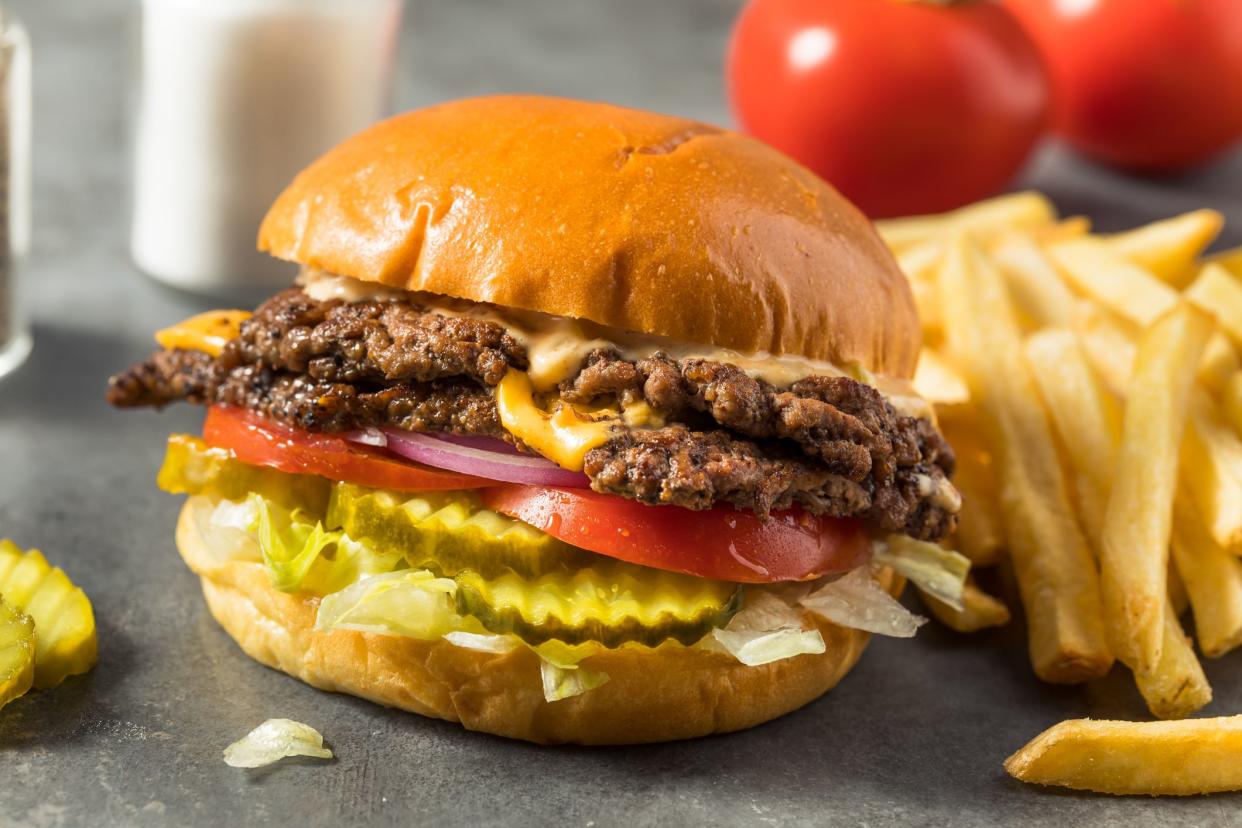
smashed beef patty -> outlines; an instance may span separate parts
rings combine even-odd
[[[883,529],[934,541],[953,531],[955,506],[937,493],[953,468],[953,454],[929,420],[899,415],[877,390],[848,377],[809,377],[780,390],[725,363],[700,359],[678,360],[663,354],[632,362],[609,350],[596,350],[558,392],[568,402],[644,401],[670,424],[659,429],[625,429],[585,458],[593,489],[648,503],[703,509],[721,501],[760,514],[798,504],[814,514],[863,518]],[[527,355],[521,344],[496,322],[436,314],[411,301],[320,302],[293,288],[267,300],[218,357],[187,350],[163,350],[111,379],[107,399],[117,407],[162,406],[175,401],[242,406],[285,424],[312,431],[341,431],[386,425],[408,430],[498,437],[517,443],[501,426],[491,390],[509,368],[526,369]]]

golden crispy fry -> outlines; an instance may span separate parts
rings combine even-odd
[[[1028,235],[1012,234],[1001,238],[993,247],[992,254],[1006,280],[1016,305],[1031,327],[1065,327],[1071,324],[1076,299],[1054,266],[1037,243]]]
[[[1143,331],[1139,326],[1088,301],[1081,301],[1074,307],[1073,328],[1096,371],[1111,391],[1118,396],[1124,395],[1137,351],[1137,340]],[[1231,340],[1221,332],[1212,334],[1205,349],[1197,374],[1197,380],[1215,393],[1220,393],[1229,378],[1242,369],[1242,363]]]
[[[1161,719],[1176,719],[1185,718],[1207,705],[1212,700],[1212,690],[1191,645],[1184,632],[1172,607],[1166,603],[1163,625],[1163,638],[1160,659],[1153,669],[1135,671],[1135,681],[1152,714]]]
[[[1027,232],[1037,243],[1044,244],[1085,236],[1090,232],[1092,225],[1088,217],[1079,215],[1068,217],[1049,225],[1033,227]]]
[[[1180,288],[1193,275],[1196,260],[1223,228],[1223,216],[1215,210],[1201,209],[1145,225],[1126,232],[1107,237],[1106,241],[1113,251],[1134,264],[1148,271],[1163,281]]]
[[[944,246],[942,240],[929,240],[912,246],[897,256],[898,265],[907,277],[914,297],[924,335],[925,343],[937,340],[940,336],[942,328],[935,278],[943,255]]]
[[[1108,244],[1100,239],[1087,237],[1065,241],[1050,245],[1046,248],[1050,257],[1074,287],[1110,310],[1142,326],[1147,326],[1165,313],[1178,302],[1179,296],[1177,292],[1142,268],[1131,263],[1112,250]]]
[[[1173,561],[1184,585],[1189,602],[1194,614],[1197,639],[1203,654],[1214,659],[1242,645],[1242,562],[1222,549],[1209,534],[1195,505],[1183,490],[1175,500],[1175,525],[1171,548]]]
[[[1221,413],[1233,428],[1236,434],[1242,435],[1242,370],[1231,375],[1218,391],[1221,399]]]
[[[1045,404],[1068,455],[1076,476],[1076,493],[1084,526],[1094,548],[1098,550],[1102,539],[1104,513],[1111,484],[1121,426],[1121,415],[1116,401],[1098,379],[1074,335],[1066,330],[1047,329],[1034,335],[1026,343],[1027,358]]]
[[[953,446],[957,460],[957,468],[953,480],[962,497],[958,526],[954,539],[956,548],[976,566],[984,567],[995,565],[1004,555],[1005,533],[993,460],[980,441],[977,422],[966,411],[955,408],[941,413],[940,426],[947,441]]]
[[[1220,264],[1207,264],[1187,290],[1186,295],[1189,300],[1217,318],[1221,328],[1236,344],[1242,343],[1242,284]]]
[[[962,597],[963,607],[960,611],[919,589],[920,596],[927,609],[936,619],[949,628],[961,633],[970,633],[989,628],[1006,625],[1011,619],[1010,612],[1003,602],[989,595],[978,587],[970,577],[964,587]]]
[[[10,606],[0,596],[0,708],[27,692],[32,685],[34,674],[34,625],[31,618]]]
[[[1190,609],[1189,598],[1183,581],[1173,559],[1174,555],[1170,554],[1170,560],[1167,572],[1167,579],[1169,599],[1179,619]],[[1174,538],[1171,542],[1170,550],[1172,551],[1176,538],[1178,526],[1177,527],[1176,497],[1175,500]]]
[[[969,402],[969,389],[957,371],[937,352],[930,348],[924,348],[921,352],[913,383],[916,392],[929,402],[938,405],[959,406]]]
[[[1237,247],[1213,255],[1207,258],[1206,262],[1221,265],[1236,277],[1242,278],[1242,247]]]
[[[1142,339],[1126,396],[1122,435],[1105,516],[1100,554],[1102,586],[1110,644],[1115,655],[1137,672],[1150,673],[1160,661],[1164,635],[1164,609],[1167,598],[1166,579],[1173,499],[1180,451],[1193,375],[1214,325],[1210,316],[1187,304],[1181,304],[1153,324]]]
[[[1072,720],[1059,723],[1038,736],[1006,761],[1005,768],[1015,778],[1026,782],[1122,795],[1187,795],[1242,790],[1242,715],[1222,718],[1140,723],[1112,721]]]
[[[1107,387],[1117,396],[1123,395],[1129,380],[1137,350],[1134,340],[1139,334],[1139,327],[1086,300],[1077,303],[1074,309],[1073,330],[1090,362]]]
[[[1197,381],[1216,395],[1223,395],[1230,380],[1242,370],[1242,362],[1239,358],[1237,350],[1229,337],[1217,332],[1210,338],[1197,374]]]
[[[1210,397],[1199,391],[1192,395],[1189,424],[1182,450],[1182,480],[1191,493],[1212,537],[1229,552],[1236,554],[1242,551],[1242,439],[1220,418]]]
[[[875,222],[882,238],[892,250],[899,252],[924,241],[936,239],[942,240],[960,232],[969,232],[980,235],[1041,227],[1056,221],[1056,213],[1050,201],[1040,193],[1027,191],[997,197],[966,206],[943,214],[883,220]]]
[[[983,431],[997,463],[1000,496],[1006,525],[1009,553],[1014,564],[1028,621],[1030,654],[1035,673],[1048,682],[1075,683],[1104,675],[1113,664],[1105,638],[1098,578],[1092,553],[1075,518],[1050,426],[1024,357],[1019,330],[1003,279],[970,241],[960,237],[950,247],[940,275],[941,304],[947,318],[972,322],[950,326],[947,332],[954,358],[962,368],[978,408]]]

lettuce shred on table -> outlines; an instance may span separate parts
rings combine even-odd
[[[323,745],[323,737],[318,731],[306,724],[283,718],[274,718],[265,721],[241,739],[228,746],[223,752],[224,760],[230,766],[240,768],[258,768],[267,766],[288,757],[304,756],[313,758],[330,759],[334,758],[332,751]]]

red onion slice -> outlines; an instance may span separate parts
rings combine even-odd
[[[500,481],[532,485],[586,488],[591,484],[587,475],[563,469],[545,458],[520,453],[503,441],[486,438],[465,438],[454,435],[425,434],[389,428],[381,431],[373,429],[348,435],[351,440],[369,445],[384,445],[391,451],[403,457],[429,466]]]
[[[489,437],[467,436],[444,433],[438,433],[433,436],[443,441],[479,450],[518,456],[532,457],[532,455],[522,453],[513,445],[501,439]]]

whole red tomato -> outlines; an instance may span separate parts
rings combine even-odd
[[[734,111],[743,128],[810,167],[874,218],[945,210],[991,195],[1010,181],[1026,159],[1045,128],[1048,111],[1048,83],[1037,50],[1017,21],[999,3],[894,0],[751,0],[736,22],[727,54],[727,83]]]
[[[1084,154],[1115,165],[1141,171],[1173,171],[1202,163],[1242,138],[1242,0],[1006,0],[1009,7],[1027,27],[1043,51],[1052,78],[1055,100],[1055,129]]]

